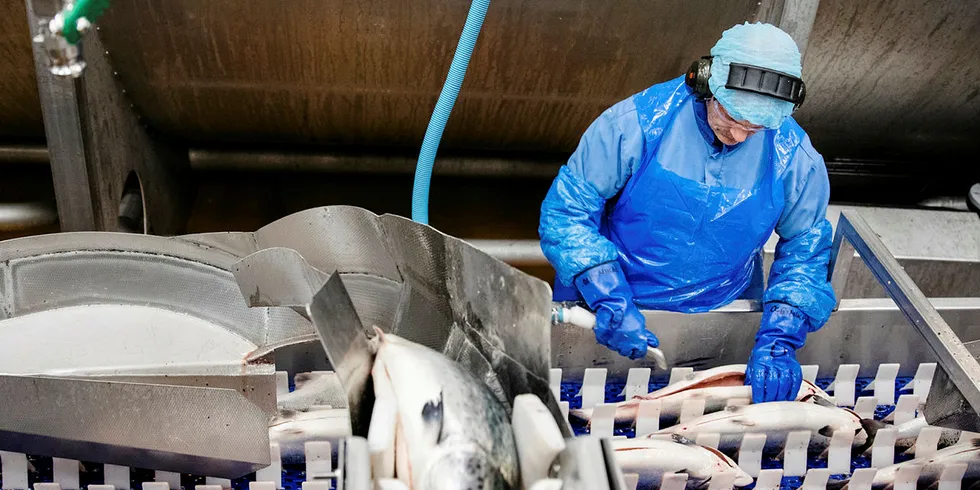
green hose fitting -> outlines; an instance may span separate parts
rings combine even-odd
[[[109,5],[109,0],[78,0],[72,4],[68,4],[71,8],[64,11],[64,24],[62,34],[68,43],[75,45],[80,41],[81,35],[79,28],[78,21],[84,18],[89,24],[94,24],[96,20],[100,17]]]

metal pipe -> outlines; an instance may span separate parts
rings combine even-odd
[[[262,151],[236,151],[216,149],[189,149],[189,155],[192,168],[196,170],[217,171],[290,171],[413,175],[416,159],[410,156],[329,153]],[[439,157],[433,174],[447,176],[474,176],[520,178],[553,178],[564,161],[556,158],[528,159],[481,157]],[[46,146],[14,145],[0,147],[0,163],[27,163],[43,165],[51,164]]]
[[[414,175],[416,160],[409,156],[395,156],[328,153],[313,153],[261,151],[234,151],[199,149],[190,149],[191,166],[196,170],[242,170],[315,171],[349,173],[394,174]],[[557,175],[558,169],[564,162],[544,160],[478,157],[440,157],[434,171],[435,175],[538,178],[552,178]]]
[[[497,259],[512,265],[539,265],[543,266],[549,264],[540,247],[539,241],[535,240],[497,240],[473,239],[466,242],[487,254]]]
[[[789,34],[796,42],[802,57],[805,58],[811,32],[815,23],[817,12],[819,5],[819,0],[784,0],[778,26]]]
[[[925,199],[917,203],[918,206],[923,208],[938,209],[943,209],[957,211],[970,211],[968,203],[968,198],[965,196],[961,197],[951,196],[938,196]]]
[[[37,145],[11,145],[9,146],[0,146],[0,162],[24,164],[49,165],[50,163],[48,151],[45,146]]]
[[[53,225],[58,222],[58,215],[56,210],[53,205],[42,203],[32,202],[30,203],[0,203],[0,232],[6,232],[23,231]]]

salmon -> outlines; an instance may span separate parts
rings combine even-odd
[[[377,335],[372,341],[376,351],[372,372],[375,394],[375,411],[378,404],[388,404],[396,415],[394,442],[394,477],[413,490],[488,489],[521,489],[520,471],[513,429],[505,408],[485,384],[461,366],[437,351],[376,329]]]
[[[708,414],[724,409],[730,400],[740,400],[747,404],[751,399],[751,387],[745,385],[745,364],[723,366],[693,373],[682,380],[671,384],[659,390],[618,403],[615,414],[616,423],[623,424],[635,422],[640,402],[644,400],[662,400],[661,419],[664,424],[673,425],[678,420],[682,406],[688,400],[704,399],[705,403],[704,413]],[[830,398],[824,391],[812,383],[804,380],[796,399],[801,400],[814,395],[824,398]],[[590,422],[592,417],[592,408],[569,411],[569,415]]]
[[[802,431],[811,431],[810,450],[825,449],[834,433],[841,431],[854,432],[853,447],[860,452],[869,447],[877,430],[875,421],[863,418],[851,410],[837,407],[820,398],[816,404],[800,401],[763,403],[759,404],[727,407],[722,411],[702,416],[658,431],[653,434],[676,434],[692,440],[703,434],[719,434],[721,438],[718,448],[724,451],[733,451],[738,449],[744,434],[766,434],[766,449],[783,449],[789,432]]]
[[[670,440],[646,438],[626,439],[614,439],[609,442],[614,450],[615,460],[624,474],[637,474],[639,478],[639,488],[658,487],[665,473],[684,473],[688,474],[687,489],[707,489],[713,476],[725,472],[735,472],[735,486],[746,486],[753,482],[752,477],[739,467],[732,459],[715,449],[698,445],[688,439],[675,435]]]

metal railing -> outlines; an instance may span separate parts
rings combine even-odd
[[[980,417],[976,414],[980,404],[980,365],[930,302],[863,218],[854,211],[842,211],[835,234],[830,265],[831,282],[839,305],[855,250],[913,327],[933,352],[940,367],[924,410],[927,421],[931,424],[973,431],[980,429]],[[956,388],[951,390],[950,383]]]

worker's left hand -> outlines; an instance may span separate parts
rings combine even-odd
[[[752,403],[795,400],[802,382],[802,369],[796,358],[796,350],[803,346],[809,328],[808,317],[799,309],[784,303],[769,303],[765,305],[760,328],[756,337],[756,342],[746,367],[745,384],[752,386]]]
[[[575,285],[585,301],[596,314],[596,323],[593,329],[597,341],[624,356],[634,360],[643,358],[646,354],[648,347],[657,347],[659,342],[655,335],[646,329],[645,318],[633,302],[633,294],[620,264],[616,260],[595,266],[579,274],[575,280]]]

